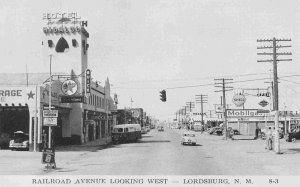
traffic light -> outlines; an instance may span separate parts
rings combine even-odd
[[[163,90],[161,91],[160,92],[160,98],[161,96],[160,100],[164,102],[166,102],[166,92],[167,91]]]

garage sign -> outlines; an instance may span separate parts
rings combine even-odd
[[[246,101],[246,99],[244,95],[239,93],[240,94],[235,94],[233,97],[232,102],[238,107],[242,106]]]

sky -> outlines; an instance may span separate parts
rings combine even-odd
[[[256,39],[266,39],[279,38],[292,39],[292,42],[279,42],[283,45],[291,45],[291,47],[279,50],[283,52],[292,52],[292,62],[282,62],[278,63],[279,89],[279,106],[281,110],[300,110],[300,65],[299,61],[300,39],[300,3],[296,0],[285,1],[281,0],[274,1],[270,0],[141,0],[53,0],[49,1],[31,0],[0,0],[0,7],[0,66],[0,73],[24,73],[27,67],[29,73],[45,72],[49,71],[41,62],[41,52],[42,28],[45,24],[42,19],[43,13],[77,12],[83,20],[88,20],[89,44],[88,59],[89,67],[93,72],[93,78],[104,84],[106,77],[110,80],[112,92],[119,96],[119,103],[118,108],[130,107],[141,108],[150,115],[160,119],[173,120],[177,111],[189,102],[195,102],[195,95],[208,95],[208,103],[203,106],[205,111],[214,110],[214,104],[219,104],[221,94],[214,85],[216,78],[233,78],[233,83],[227,86],[234,86],[234,91],[226,92],[226,101],[232,108],[236,108],[232,102],[233,94],[242,89],[267,88],[271,85],[265,82],[271,80],[258,80],[264,78],[271,78],[272,72],[272,63],[258,63],[257,60],[272,58],[257,55],[257,52],[270,52],[267,50],[261,51],[256,48],[262,45],[268,45],[272,43],[258,43]],[[246,99],[245,108],[261,108],[258,104],[261,100],[270,98],[256,97],[257,91],[245,91]],[[167,102],[160,102],[159,92],[165,88],[167,94]],[[197,103],[195,111],[200,110]],[[278,58],[286,58],[284,55]]]

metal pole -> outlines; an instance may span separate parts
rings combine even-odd
[[[36,89],[35,91],[36,95],[35,100],[35,110],[34,114],[35,112],[34,123],[34,152],[36,152],[37,138],[37,87],[36,85]],[[39,136],[38,137],[39,139]]]
[[[277,62],[276,45],[276,40],[274,36],[273,41],[273,70],[274,88],[274,101],[275,121],[275,130],[274,145],[274,149],[276,154],[280,153],[280,149],[279,134],[279,107],[278,90],[278,85],[277,68]]]
[[[225,140],[227,140],[227,119],[226,110],[226,106],[225,91],[225,79],[223,78],[222,82],[223,80],[223,111],[224,109],[223,113],[224,119],[225,133]]]
[[[52,89],[51,91],[52,83],[52,78],[51,65],[52,55],[50,55],[50,78],[49,93],[49,109],[51,112],[51,100],[52,94],[51,96]],[[51,138],[52,134],[51,129],[52,131],[51,126],[49,126],[49,139],[48,146],[50,150],[51,146]]]
[[[204,95],[201,94],[201,122],[203,127],[204,127],[204,123],[203,114],[203,97],[202,96]],[[205,128],[206,130],[206,127]]]
[[[286,136],[287,132],[287,117],[286,104],[285,107],[285,117],[284,130],[285,131],[284,133]]]

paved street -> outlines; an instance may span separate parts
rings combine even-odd
[[[117,145],[112,145],[107,147],[93,146],[74,146],[57,148],[56,157],[57,169],[48,171],[44,170],[44,166],[41,162],[41,153],[26,152],[20,151],[0,150],[0,165],[1,167],[0,174],[33,174],[42,175],[46,174],[55,175],[78,175],[82,174],[87,175],[91,174],[98,175],[300,175],[300,168],[296,166],[300,164],[300,142],[293,143],[281,142],[281,149],[284,154],[279,155],[264,149],[264,140],[222,140],[222,136],[216,136],[198,132],[196,134],[198,142],[196,146],[181,146],[180,141],[183,130],[173,129],[167,129],[163,132],[158,132],[156,129],[144,135],[142,139],[137,143],[132,143]]]

